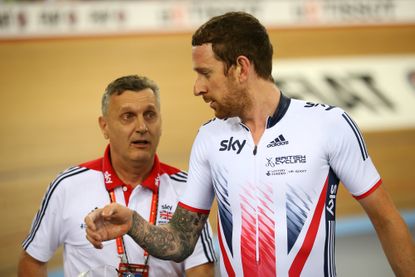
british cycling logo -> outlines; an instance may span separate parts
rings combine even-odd
[[[236,151],[236,154],[239,154],[242,150],[246,143],[246,140],[243,140],[242,142],[236,139],[234,141],[234,137],[230,137],[230,139],[228,140],[223,140],[220,142],[220,146],[219,151]]]
[[[308,170],[299,168],[295,169],[280,168],[281,165],[286,165],[305,164],[307,161],[306,155],[290,155],[292,156],[288,156],[274,157],[266,158],[266,161],[265,166],[271,170],[266,170],[265,174],[268,176],[282,175],[291,174],[295,174],[304,173]]]
[[[306,155],[289,155],[291,156],[286,156],[266,158],[266,167],[274,167],[278,165],[287,164],[296,164],[301,163],[299,164],[306,163]]]
[[[267,147],[268,148],[279,146],[285,145],[289,144],[289,141],[285,139],[283,135],[281,133],[280,135],[268,144]]]

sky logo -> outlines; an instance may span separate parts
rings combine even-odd
[[[223,140],[220,142],[220,146],[219,151],[236,151],[236,154],[239,154],[242,150],[245,144],[246,144],[246,140],[243,140],[242,142],[236,139],[235,141],[233,137],[229,137],[231,138],[228,140]]]

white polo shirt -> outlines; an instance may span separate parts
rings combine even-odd
[[[240,122],[240,118],[231,118],[224,120],[215,119],[201,127],[193,146],[190,160],[188,188],[180,200],[179,205],[192,211],[205,212],[210,209],[214,195],[218,203],[218,236],[221,253],[220,267],[222,276],[336,276],[334,256],[335,212],[336,195],[340,179],[352,195],[358,198],[366,197],[381,184],[381,179],[368,154],[363,138],[354,122],[342,109],[326,105],[310,103],[282,96],[274,116],[269,118],[264,133],[256,146],[249,128]]]
[[[110,203],[109,191],[114,190],[117,202],[123,204],[136,211],[148,221],[150,214],[150,210],[153,194],[158,188],[157,225],[163,224],[168,222],[175,211],[179,196],[186,188],[187,173],[160,162],[156,156],[151,174],[144,182],[133,189],[130,185],[124,184],[117,176],[111,165],[109,155],[110,151],[108,145],[104,157],[68,169],[60,174],[50,185],[44,197],[40,208],[33,221],[30,233],[23,243],[23,247],[31,256],[40,261],[47,262],[53,255],[60,245],[64,245],[64,268],[65,276],[72,277],[93,268],[101,267],[107,265],[117,268],[120,261],[117,251],[115,240],[104,242],[104,249],[95,249],[86,239],[84,220],[85,216],[96,207],[102,207]],[[159,259],[149,256],[149,276],[182,276],[187,269],[206,263],[215,261],[211,229],[208,223],[203,230],[192,255],[181,263]],[[126,253],[129,263],[144,264],[144,250],[126,234],[124,240]]]

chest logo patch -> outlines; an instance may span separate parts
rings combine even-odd
[[[236,151],[236,154],[240,154],[240,153],[245,145],[246,144],[246,140],[241,141],[237,139],[233,139],[235,138],[231,136],[229,140],[223,140],[220,142],[220,146],[219,151]]]
[[[159,212],[159,217],[158,224],[164,224],[168,223],[171,219],[173,215],[173,207],[172,205],[164,204],[160,206],[162,207],[161,208]]]
[[[267,148],[276,147],[276,146],[280,146],[284,145],[289,144],[289,141],[285,139],[283,135],[281,133],[279,136],[270,142],[267,146]]]
[[[107,171],[105,171],[104,174],[105,183],[110,183],[108,184],[112,183],[112,181],[111,174]]]

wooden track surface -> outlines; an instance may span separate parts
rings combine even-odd
[[[194,74],[191,70],[190,34],[161,35],[155,35],[103,38],[92,38],[14,42],[0,42],[0,135],[0,198],[2,225],[0,232],[0,276],[15,276],[17,260],[21,250],[20,244],[26,235],[47,186],[57,173],[69,166],[101,156],[106,143],[99,132],[97,120],[100,113],[100,97],[106,85],[115,78],[123,75],[136,73],[148,76],[159,83],[162,93],[163,134],[159,154],[162,160],[187,170],[190,147],[199,126],[213,116],[211,112],[201,99],[191,96]],[[271,30],[270,35],[276,50],[276,58],[336,56],[379,54],[415,53],[415,26],[387,27],[303,30]],[[414,188],[415,172],[412,168],[415,163],[415,129],[388,132],[364,133],[370,153],[382,176],[385,184],[400,209],[415,209],[415,197]],[[343,188],[339,193],[338,216],[363,213],[361,209]],[[50,263],[50,267],[59,266],[61,262],[58,253]]]

